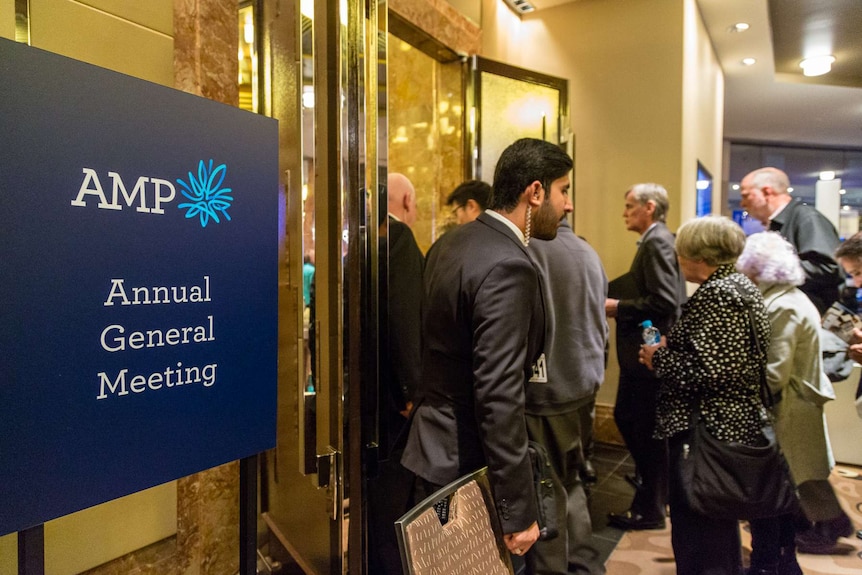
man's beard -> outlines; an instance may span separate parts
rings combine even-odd
[[[550,201],[544,201],[538,209],[534,210],[531,223],[532,231],[531,235],[536,238],[543,240],[551,240],[556,237],[558,228],[560,222],[560,218],[555,212]]]

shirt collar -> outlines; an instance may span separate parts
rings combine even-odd
[[[526,244],[524,233],[511,221],[499,213],[491,209],[487,209],[485,213],[503,223],[513,231],[522,243]]]
[[[644,239],[647,234],[659,223],[654,221],[640,237],[637,242],[637,245],[640,245]]]
[[[778,207],[770,216],[769,219],[770,222],[777,218],[780,213],[785,209],[790,202],[787,202]]]

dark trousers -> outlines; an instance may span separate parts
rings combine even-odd
[[[605,572],[598,550],[592,545],[592,527],[586,496],[580,476],[583,459],[581,421],[578,410],[563,414],[550,416],[527,415],[526,420],[529,439],[542,444],[547,450],[556,478],[557,516],[559,520],[559,536],[549,541],[538,541],[526,556],[528,573],[536,575],[550,575],[572,573],[595,575]]]
[[[400,464],[400,452],[380,463],[378,477],[368,480],[367,486],[368,490],[368,555],[369,573],[384,575],[400,575],[403,571],[395,527],[395,522],[413,506],[414,475]]]
[[[637,489],[630,507],[632,511],[640,514],[649,520],[657,520],[664,517],[668,494],[668,448],[666,440],[653,439],[656,422],[656,410],[658,383],[654,377],[638,378],[620,376],[619,385],[614,413],[615,422],[634,461],[642,482],[641,486]]]
[[[583,405],[577,408],[577,411],[580,422],[581,441],[584,460],[591,460],[594,453],[594,428],[596,396],[594,393]]]
[[[765,568],[777,566],[781,560],[782,548],[795,550],[796,521],[793,513],[780,516],[760,519],[750,521],[751,542],[752,546],[751,563],[752,567],[764,569]]]
[[[670,513],[672,528],[671,537],[678,575],[739,575],[741,571],[741,546],[738,521],[734,520],[717,519],[699,514],[688,506],[678,478],[677,463],[682,454],[683,444],[688,443],[690,438],[690,430],[676,435],[669,440],[669,447],[671,464],[669,493]]]

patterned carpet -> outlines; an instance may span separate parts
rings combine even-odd
[[[676,571],[671,548],[670,525],[663,531],[625,532],[606,563],[607,575],[674,575]],[[798,561],[806,575],[862,575],[862,540],[852,537],[840,540],[838,548],[844,553],[826,556],[803,554],[798,554]],[[833,471],[830,479],[846,511],[857,529],[862,529],[862,468],[839,464]],[[750,547],[750,537],[742,524],[742,536],[744,560],[747,564]]]

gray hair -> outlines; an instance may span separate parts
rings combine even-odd
[[[627,191],[625,195],[632,194],[632,198],[640,204],[644,205],[650,200],[654,202],[655,206],[655,211],[653,217],[654,221],[662,222],[666,222],[667,213],[669,210],[669,203],[668,194],[665,188],[659,184],[655,183],[640,183],[633,186]]]
[[[737,269],[758,284],[770,284],[799,286],[804,283],[805,275],[795,248],[777,232],[768,231],[754,234],[748,237],[745,247],[736,264]]]
[[[741,227],[733,221],[723,216],[707,216],[691,220],[682,225],[678,230],[675,245],[677,254],[689,260],[702,261],[711,266],[717,266],[735,262],[743,250],[745,243],[745,235]]]
[[[786,194],[790,185],[789,179],[786,173],[779,169],[772,167],[764,167],[753,171],[748,175],[752,178],[751,182],[754,187],[761,189],[766,186],[773,188],[778,194]]]

